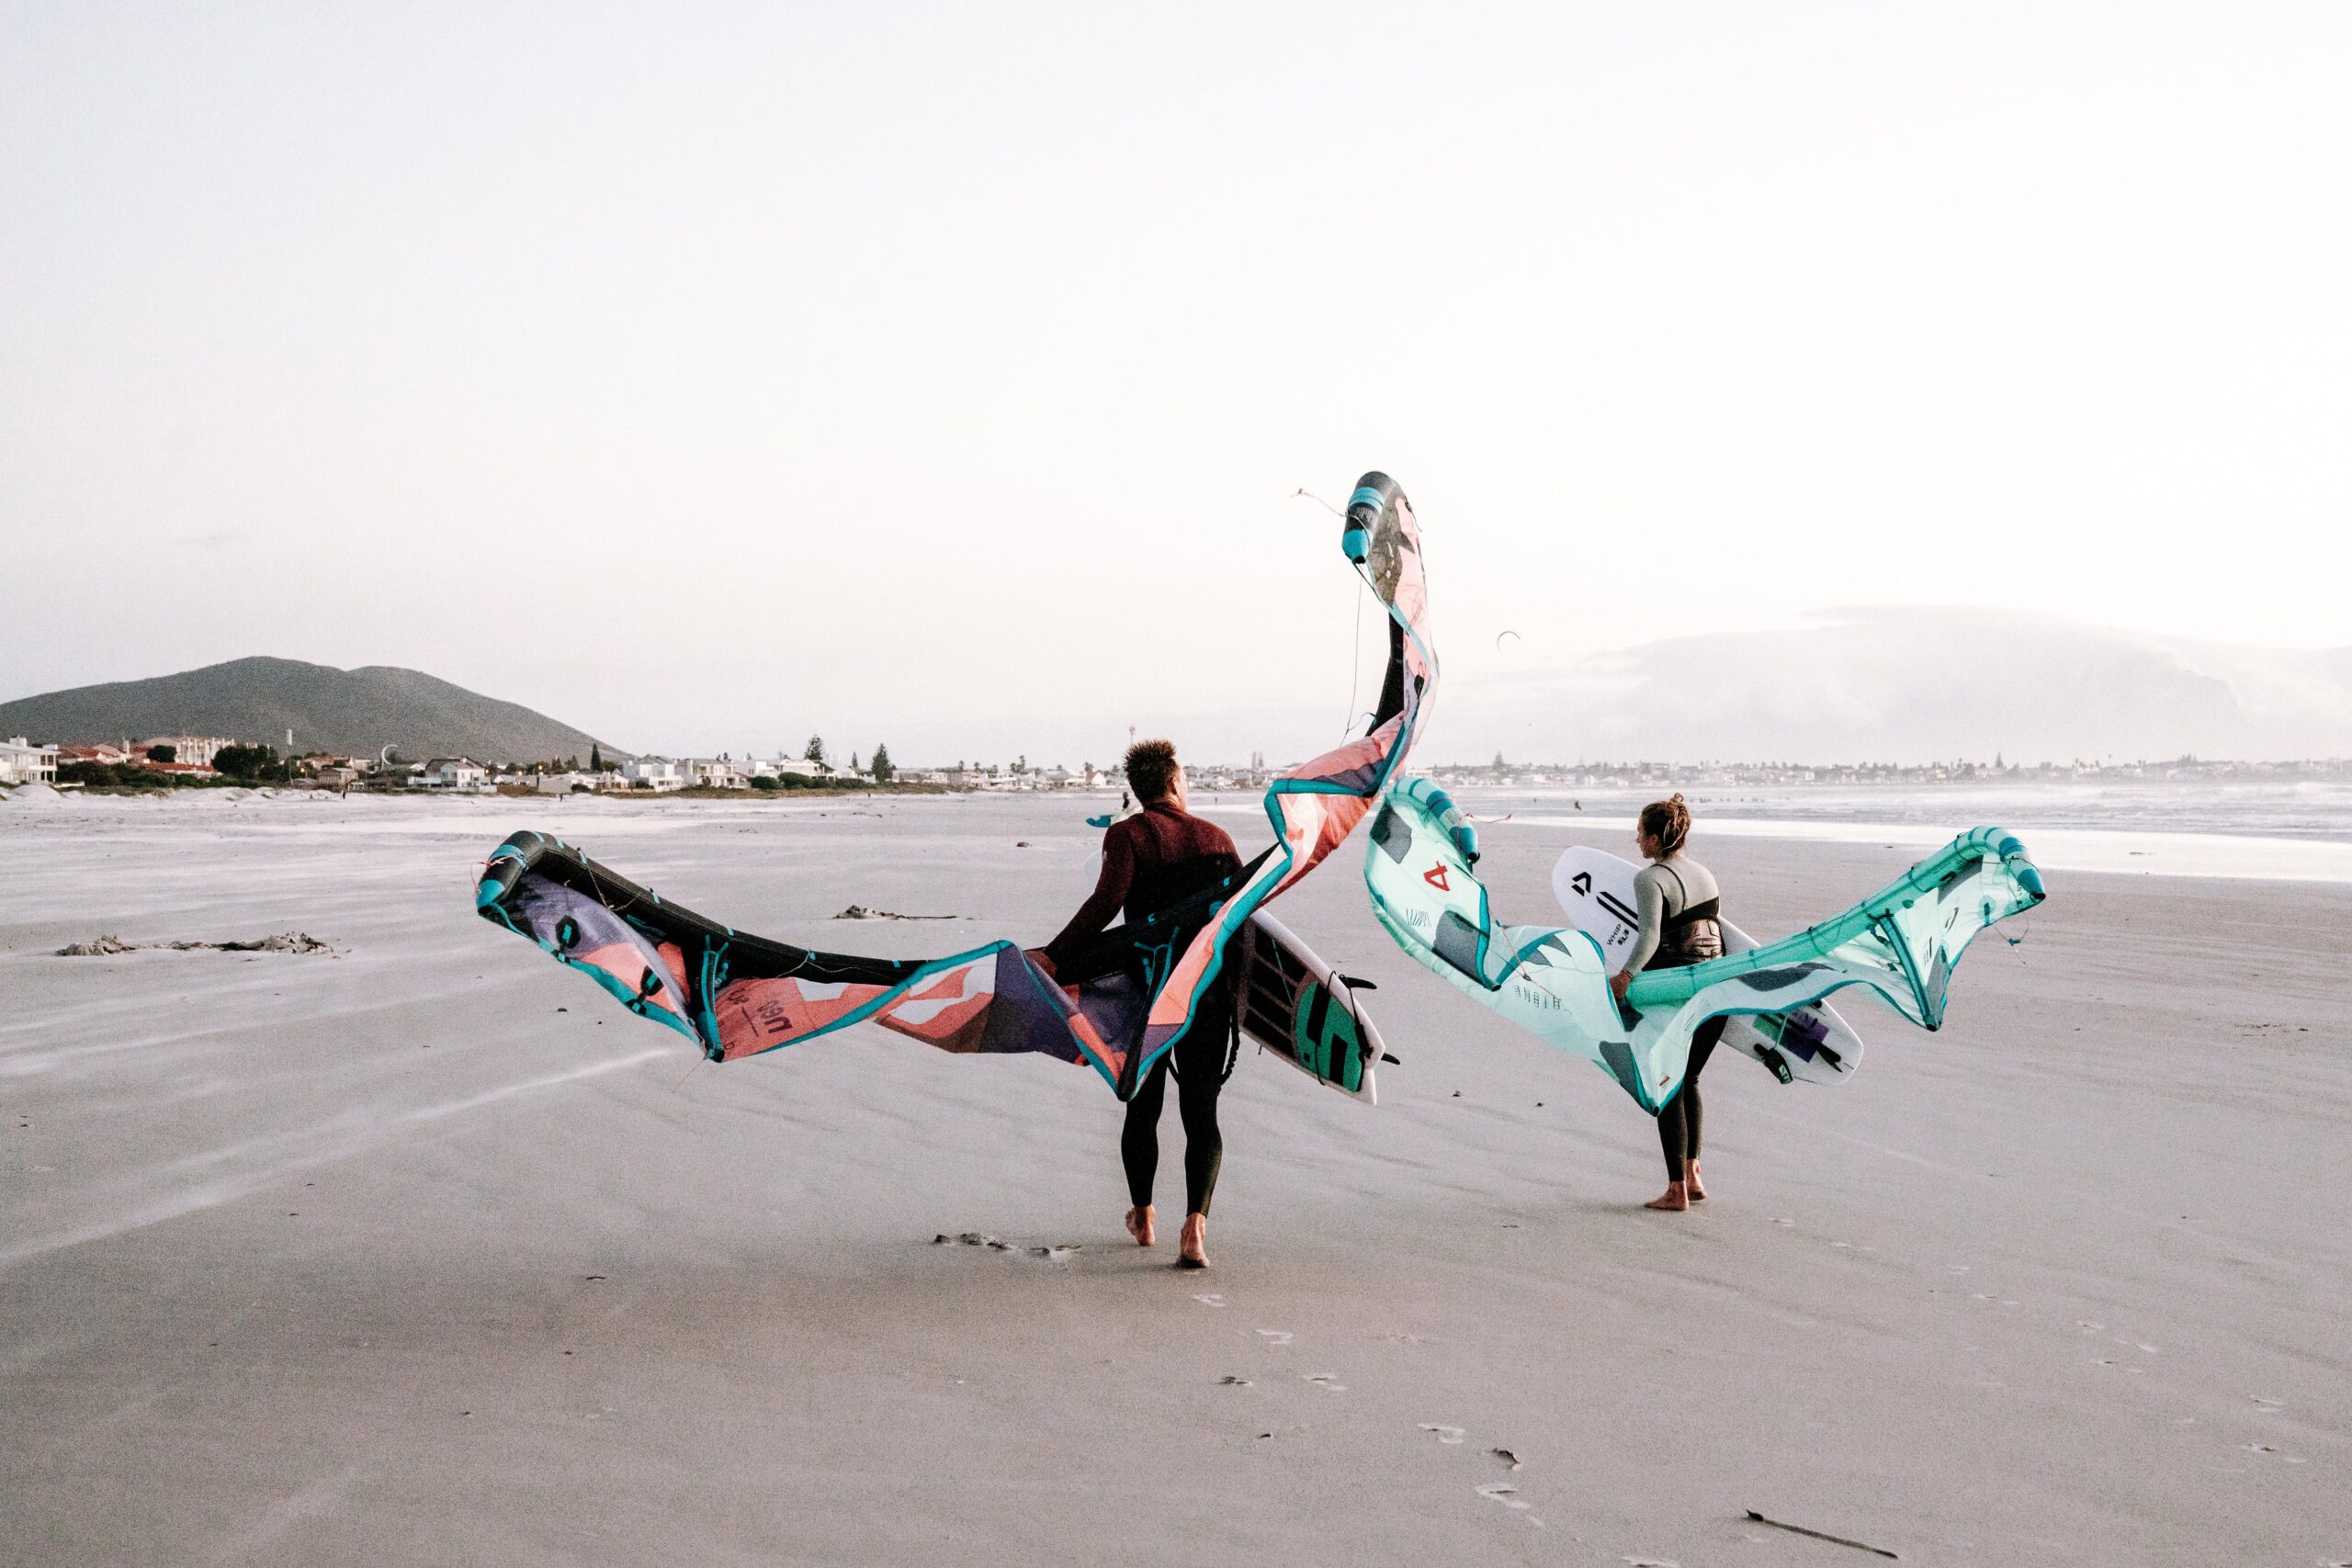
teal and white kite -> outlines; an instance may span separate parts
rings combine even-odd
[[[1687,967],[1651,971],[1634,976],[1622,1010],[1608,984],[1611,964],[1594,937],[1573,928],[1498,925],[1473,868],[1478,856],[1476,829],[1441,788],[1418,777],[1390,784],[1374,820],[1364,874],[1376,918],[1408,955],[1494,1010],[1559,1047],[1585,1056],[1608,1071],[1645,1111],[1657,1114],[1680,1089],[1694,1030],[1716,1015],[1788,1013],[1849,986],[1868,986],[1907,1019],[1931,1031],[1941,1025],[1951,971],[1977,932],[2044,899],[2041,879],[2018,840],[1996,827],[1968,831],[1885,888],[1828,920],[1779,942]]]

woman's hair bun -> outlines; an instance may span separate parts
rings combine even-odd
[[[1643,809],[1638,819],[1640,831],[1658,840],[1662,855],[1669,856],[1677,852],[1687,840],[1691,823],[1690,814],[1683,795],[1679,792],[1666,800],[1653,802]]]

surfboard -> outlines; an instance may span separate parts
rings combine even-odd
[[[1772,1070],[1782,1081],[1840,1082],[1851,1076],[1862,1057],[1864,1043],[1825,1000],[1785,1014],[1736,1014],[1729,1016],[1722,1040]],[[1598,941],[1614,973],[1623,968],[1640,930],[1634,880],[1639,868],[1628,861],[1598,849],[1577,846],[1565,850],[1553,870],[1554,893],[1572,925]],[[1731,922],[1721,921],[1726,953],[1748,952],[1759,944]]]
[[[1382,1037],[1355,994],[1359,983],[1338,975],[1289,930],[1261,909],[1237,934],[1233,953],[1238,976],[1238,1014],[1241,1031],[1268,1052],[1320,1082],[1369,1104],[1376,1103],[1375,1066],[1385,1058]]]

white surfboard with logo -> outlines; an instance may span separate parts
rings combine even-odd
[[[1786,1081],[1838,1082],[1852,1075],[1863,1054],[1863,1042],[1826,1000],[1783,1014],[1735,1014],[1728,1017],[1722,1043],[1749,1055]],[[1554,868],[1555,895],[1572,926],[1592,936],[1609,958],[1612,974],[1623,968],[1640,929],[1634,881],[1639,866],[1601,850],[1580,846],[1566,849]],[[1759,945],[1729,920],[1721,921],[1726,953],[1743,953]]]

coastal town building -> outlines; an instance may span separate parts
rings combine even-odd
[[[594,791],[606,786],[605,783],[612,775],[572,771],[534,774],[526,781],[538,794],[560,795]]]
[[[671,760],[652,757],[637,757],[624,763],[618,772],[631,788],[645,788],[659,792],[673,791],[685,787],[686,777],[680,764]]]
[[[730,760],[691,759],[683,764],[694,786],[704,788],[741,789],[749,787],[749,777]]]
[[[438,758],[430,760],[410,776],[410,787],[457,793],[481,793],[489,788],[489,770],[467,758]]]
[[[141,759],[158,748],[169,747],[173,751],[173,761],[182,765],[209,769],[220,749],[236,744],[233,739],[228,738],[178,735],[153,737],[134,741],[130,750]]]
[[[19,736],[0,743],[0,786],[38,783],[55,784],[59,752],[56,747],[31,744],[25,737]]]
[[[847,771],[826,762],[813,761],[800,758],[780,758],[769,766],[772,776],[790,776],[819,780],[833,780],[853,777]]]

